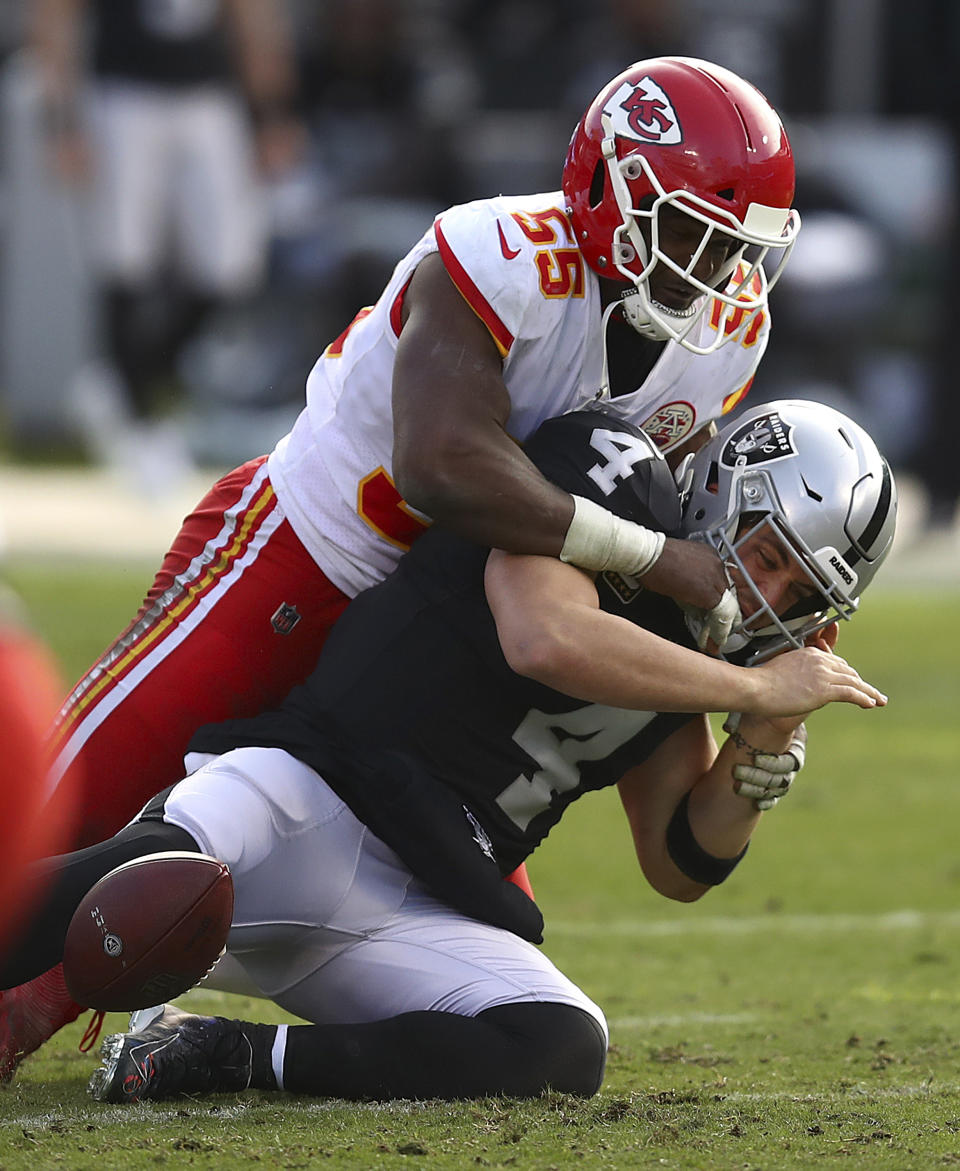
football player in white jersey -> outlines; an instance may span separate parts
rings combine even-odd
[[[620,572],[708,617],[702,635],[721,643],[739,616],[736,593],[719,556],[706,545],[671,539],[547,482],[521,449],[541,421],[598,401],[644,428],[674,457],[707,436],[711,422],[745,395],[770,333],[767,297],[797,234],[792,153],[781,121],[757,89],[725,69],[696,59],[659,58],[633,64],[600,92],[573,133],[558,192],[484,200],[445,211],[399,265],[382,296],[327,347],[308,378],[306,409],[274,451],[223,477],[183,524],[137,617],[72,690],[53,731],[53,784],[71,768],[83,767],[87,796],[75,844],[103,840],[182,773],[182,752],[200,724],[271,707],[312,669],[327,633],[352,596],[383,578],[431,521],[480,543],[516,553],[549,555],[591,570]],[[77,1013],[56,970],[0,998],[0,1076]]]

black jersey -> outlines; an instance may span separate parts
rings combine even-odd
[[[314,767],[367,825],[433,886],[447,884],[442,894],[464,908],[464,896],[451,893],[453,874],[436,878],[441,867],[463,875],[459,862],[449,861],[464,847],[496,864],[498,875],[512,872],[541,841],[571,803],[585,792],[613,784],[689,719],[688,714],[629,711],[574,699],[511,671],[504,658],[484,592],[483,575],[487,550],[436,529],[422,536],[388,579],[355,599],[335,626],[311,677],[289,695],[279,711],[201,728],[190,744],[193,750],[220,753],[244,745],[279,746]],[[616,513],[662,531],[675,532],[680,518],[678,493],[668,467],[639,428],[596,411],[583,411],[545,422],[525,447],[546,477],[570,492],[596,500]],[[671,600],[643,591],[635,580],[605,573],[596,580],[602,607],[674,641],[692,647],[680,610]],[[487,907],[472,905],[469,912],[502,923]]]
[[[171,87],[222,84],[231,76],[227,39],[223,30],[220,0],[114,0],[93,0],[92,51],[93,70],[97,76],[133,80],[159,86]]]

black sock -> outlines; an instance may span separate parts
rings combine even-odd
[[[235,1021],[250,1042],[252,1051],[252,1069],[250,1087],[265,1090],[274,1090],[278,1088],[273,1068],[273,1050],[278,1030],[277,1025],[255,1024],[243,1021]]]
[[[492,1008],[472,1018],[444,1012],[415,1012],[364,1025],[289,1025],[283,1068],[283,1088],[289,1092],[355,1099],[458,1099],[500,1094],[522,1097],[536,1096],[549,1088],[585,1096],[595,1093],[602,1079],[605,1061],[605,1038],[595,1018],[575,1007],[552,1003],[521,1003]],[[242,1026],[254,1049],[253,1088],[277,1088],[271,1061],[277,1026]]]

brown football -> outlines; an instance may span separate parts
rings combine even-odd
[[[67,988],[78,1004],[107,1011],[129,1011],[158,1004],[182,994],[206,975],[222,953],[230,929],[233,906],[233,882],[227,864],[203,854],[180,851],[153,854],[121,865],[98,881],[87,894],[73,915],[65,940],[63,966]]]

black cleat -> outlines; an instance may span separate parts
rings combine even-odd
[[[130,1020],[133,1031],[107,1036],[101,1047],[101,1066],[91,1076],[87,1091],[98,1101],[122,1103],[162,1099],[198,1093],[240,1091],[249,1087],[252,1069],[252,1046],[237,1022],[218,1017],[204,1017],[184,1012],[172,1006],[164,1005],[152,1010],[136,1012]]]

